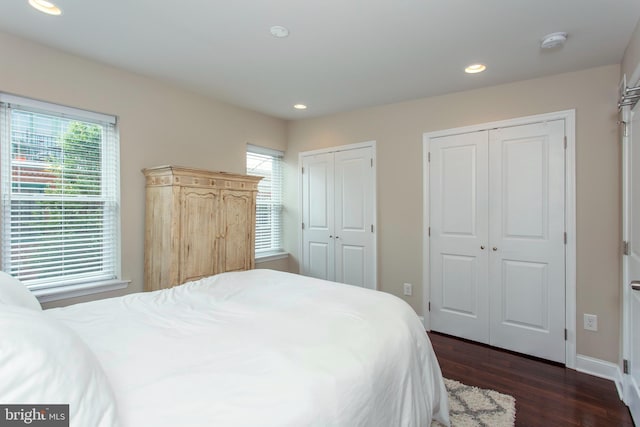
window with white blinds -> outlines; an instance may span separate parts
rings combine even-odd
[[[16,277],[32,290],[38,290],[87,283],[96,283],[117,279],[119,274],[119,194],[118,135],[115,117],[99,114],[7,95],[0,94],[1,247],[2,270]]]
[[[256,206],[256,240],[255,245],[256,257],[282,252],[282,204],[283,168],[283,153],[279,151],[248,145],[247,150],[247,174],[263,177],[259,184]]]

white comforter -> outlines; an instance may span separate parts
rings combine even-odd
[[[447,396],[438,364],[421,322],[405,302],[389,294],[270,270],[252,271],[222,274],[166,290],[86,303],[47,311],[77,332],[97,355],[115,391],[122,426],[186,426],[346,426],[408,426],[427,427],[433,418],[448,424]]]

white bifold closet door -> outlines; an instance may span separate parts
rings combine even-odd
[[[335,280],[335,246],[333,236],[335,219],[334,210],[334,170],[333,153],[324,153],[302,157],[302,189],[301,193],[303,206],[302,235],[303,242],[302,247],[302,255],[303,263],[302,274],[309,276],[329,280]]]
[[[302,215],[303,219],[302,244],[303,274],[315,277],[368,288],[375,289],[375,236],[373,228],[374,208],[374,175],[371,146],[353,149],[302,156]]]
[[[560,362],[565,362],[565,250],[564,119],[546,122],[435,138],[430,143],[430,242],[431,326],[433,330]]]

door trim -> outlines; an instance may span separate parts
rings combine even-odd
[[[375,290],[379,290],[377,270],[377,239],[378,235],[377,214],[377,159],[376,140],[362,142],[325,148],[301,152],[298,155],[297,178],[298,186],[298,212],[297,216],[298,222],[298,227],[302,227],[303,203],[302,190],[303,186],[302,161],[303,157],[308,156],[370,147],[372,150],[372,166],[373,192],[372,196],[373,210],[372,214],[373,230],[374,237],[373,242],[373,279],[375,286]],[[304,247],[302,230],[298,228],[299,232],[298,237],[298,251],[300,263],[300,271],[302,271],[302,260]]]
[[[622,310],[622,319],[621,342],[622,352],[620,360],[630,360],[631,347],[630,325],[629,300],[631,297],[629,287],[629,274],[627,261],[624,254],[622,256],[622,282],[621,286]],[[628,165],[629,137],[623,130],[621,133],[622,155],[622,219],[622,241],[629,241],[629,221],[627,217],[628,207]],[[623,374],[623,400],[627,405],[631,405],[630,384],[631,380],[629,374]],[[630,124],[631,114],[631,109],[628,105],[621,108],[621,119],[623,123]]]
[[[630,164],[630,147],[631,139],[629,135],[633,135],[634,130],[631,123],[634,115],[640,112],[633,113],[634,109],[640,109],[638,104],[633,109],[628,105],[621,108],[621,115],[622,124],[629,127],[620,133],[620,139],[622,146],[622,240],[630,242],[630,217],[629,217],[631,193],[629,186],[631,172],[629,168]],[[622,257],[622,279],[621,300],[622,324],[621,337],[622,350],[618,367],[623,366],[624,359],[631,362],[632,350],[631,303],[633,296],[629,285],[631,281],[628,258],[624,253]],[[629,408],[633,421],[637,423],[640,413],[639,397],[631,374],[622,373],[622,399]],[[624,75],[619,88],[623,90],[628,86],[627,81],[637,85],[640,81],[640,64],[638,64],[630,78]]]
[[[567,338],[565,342],[565,366],[574,369],[576,364],[576,186],[575,163],[575,109],[516,118],[455,128],[423,133],[423,268],[422,273],[423,295],[423,311],[426,329],[430,331],[430,322],[428,309],[430,298],[429,264],[430,256],[429,244],[430,240],[428,229],[430,222],[429,212],[430,208],[429,179],[430,165],[428,157],[430,149],[430,142],[432,138],[486,130],[531,124],[554,120],[564,120],[567,143],[565,162],[565,228],[567,235],[567,241],[565,252],[565,325],[567,331]]]

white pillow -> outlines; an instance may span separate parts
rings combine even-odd
[[[83,427],[90,426],[109,427],[118,425],[115,397],[104,372],[96,357],[84,342],[76,333],[44,311],[38,312],[20,307],[0,304],[0,403],[5,404],[69,404],[69,418],[71,427]]]
[[[0,303],[1,303],[29,308],[33,310],[41,311],[42,309],[40,304],[34,295],[30,292],[28,288],[22,284],[19,280],[4,272],[0,271]]]

